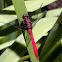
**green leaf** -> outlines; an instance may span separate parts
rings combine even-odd
[[[56,61],[62,62],[62,53],[57,57],[56,58],[54,61],[54,62],[58,62]]]
[[[20,33],[17,33],[20,31],[15,31],[17,32],[14,32],[8,35],[4,36],[0,36],[0,50],[1,50],[10,46],[15,42],[16,38],[16,37],[20,35]],[[8,31],[9,31],[9,30],[8,29]]]
[[[15,38],[14,40],[9,41],[2,44],[0,44],[0,50],[1,50],[10,46],[15,42]]]
[[[26,46],[23,36],[23,34],[22,34],[15,40],[17,41],[13,43],[11,47],[7,48],[2,54],[0,57],[0,61],[3,62],[8,62],[6,61],[11,62],[17,62],[20,58],[21,57],[26,53],[27,49],[26,50]],[[9,59],[8,60],[8,58],[9,58]],[[4,59],[4,60],[3,61],[3,59]]]
[[[56,17],[49,17],[51,18],[46,18],[40,19],[34,27],[33,30],[33,35],[36,42],[45,35],[48,31],[52,29],[53,25],[54,25],[58,18]],[[47,29],[46,30],[46,28],[47,28]]]
[[[17,16],[12,14],[11,15],[9,14],[0,14],[0,26],[2,26],[8,23],[12,22],[17,19]]]
[[[24,4],[23,0],[19,1],[21,0],[15,1],[17,0],[12,0],[12,1],[14,5],[17,16],[22,22],[23,19],[22,18],[23,14],[28,14],[26,10],[25,4]],[[22,8],[22,6],[23,6],[23,7]]]
[[[62,24],[62,11],[58,19],[58,23],[61,24]]]
[[[49,17],[60,16],[61,12],[62,12],[62,8],[56,8],[58,9],[51,10],[46,13],[46,17]]]
[[[61,37],[62,38],[62,29],[61,28],[62,28],[62,25],[59,24],[57,23],[54,26],[46,40],[44,45],[43,45],[42,51],[40,52],[40,61],[44,62],[45,61],[50,58],[49,58],[52,54],[57,48],[60,47],[61,44],[62,43]],[[61,18],[60,16],[59,18]],[[60,15],[61,16],[61,15]],[[58,19],[59,20],[59,19]],[[60,52],[59,53],[60,53]]]
[[[4,0],[0,0],[0,10],[4,8]]]

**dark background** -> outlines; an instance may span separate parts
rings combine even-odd
[[[62,0],[57,0],[57,1],[52,3],[47,6],[47,10],[55,9],[58,8],[62,8]]]

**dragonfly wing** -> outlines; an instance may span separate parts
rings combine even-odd
[[[48,10],[44,11],[43,15],[39,18],[38,19],[38,14],[41,8],[42,8],[43,2],[40,7],[37,11],[35,15],[37,15],[38,20],[37,18],[36,20],[33,24],[32,27],[34,27],[39,20],[40,19],[44,17],[46,15],[47,11]]]
[[[12,26],[16,28],[21,30],[21,29],[25,30],[27,28],[23,26],[18,26],[7,23],[5,24],[9,24],[7,25]],[[5,22],[0,22],[0,23],[4,23]]]
[[[37,15],[39,12],[43,4],[43,2],[40,7],[37,11],[35,15]]]
[[[38,21],[46,15],[47,11],[48,10],[44,11],[43,15],[39,18],[37,19],[35,19],[37,20],[33,22],[32,27],[34,27]]]
[[[16,28],[22,30],[20,29],[24,30],[27,28],[23,26],[22,26],[10,25]]]

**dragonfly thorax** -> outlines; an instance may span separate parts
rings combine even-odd
[[[28,14],[24,14],[22,18],[24,19],[25,27],[26,25],[27,30],[32,29],[32,24],[30,18],[29,20],[29,15]]]

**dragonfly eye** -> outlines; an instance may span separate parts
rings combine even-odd
[[[24,14],[22,18],[25,19],[25,17],[29,18],[29,15],[28,14]]]

